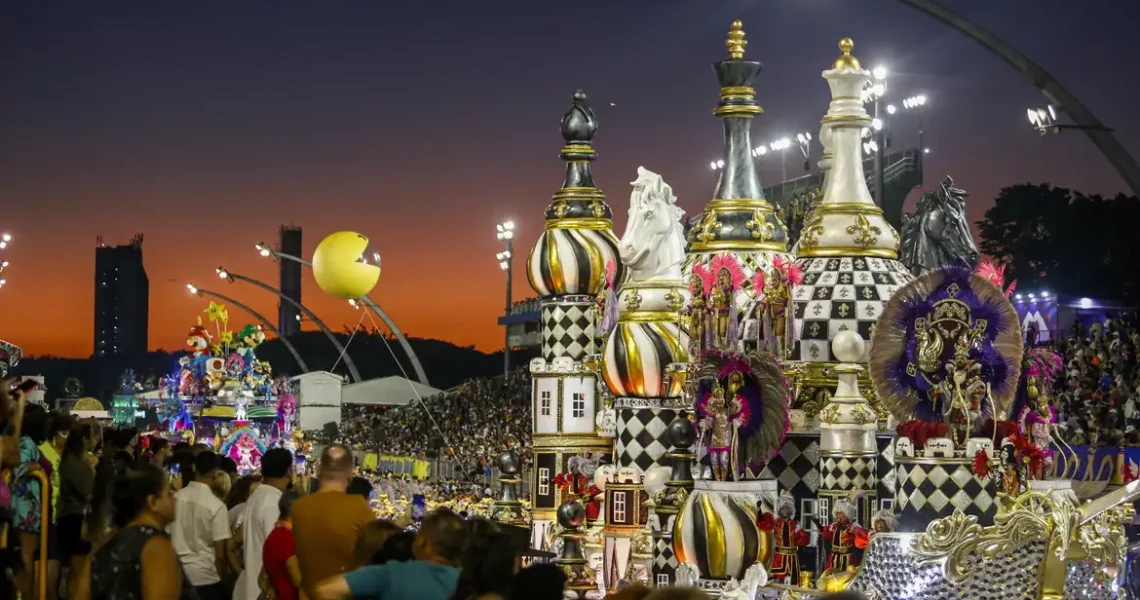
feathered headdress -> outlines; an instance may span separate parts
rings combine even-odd
[[[1005,277],[1006,265],[998,265],[988,260],[984,260],[979,263],[975,273],[988,281],[1001,290],[1005,284]],[[1005,287],[1004,292],[1007,298],[1011,296],[1016,288],[1016,280]]]
[[[714,278],[719,277],[720,271],[725,270],[729,273],[733,291],[741,289],[747,278],[735,256],[730,254],[720,254],[713,257],[710,263],[710,270]]]
[[[1047,385],[1051,385],[1057,375],[1063,370],[1063,361],[1060,355],[1045,348],[1032,348],[1027,352],[1025,357],[1026,371],[1027,375],[1036,377]]]
[[[776,255],[773,260],[773,267],[781,272],[792,285],[801,285],[803,278],[803,272],[801,267],[793,261],[784,259],[781,255]]]
[[[752,292],[755,297],[758,297],[762,295],[765,287],[765,276],[764,271],[758,269],[751,280],[752,286]]]
[[[697,262],[693,266],[693,273],[697,276],[701,283],[703,290],[694,289],[693,282],[690,282],[690,291],[695,295],[699,291],[705,295],[710,294],[715,276],[705,264]]]
[[[976,369],[981,380],[990,385],[997,416],[1006,414],[1016,393],[1022,359],[1022,338],[1019,320],[1015,309],[999,288],[964,267],[948,266],[927,272],[896,292],[883,310],[873,336],[869,371],[881,404],[902,422],[916,417],[941,421],[936,386],[946,379],[945,366],[964,348],[972,369]],[[945,321],[945,329],[972,332],[967,346],[956,344],[961,340],[943,338],[942,326],[923,325],[923,332],[940,338],[942,345],[928,344],[923,351],[938,351],[938,356],[923,358],[936,360],[938,371],[927,373],[916,367],[920,362],[919,324],[931,319]]]
[[[606,269],[605,273],[607,286],[611,289],[615,288],[615,277],[617,273],[617,261],[612,257],[606,262]]]
[[[735,371],[744,375],[745,384],[737,393],[747,405],[741,409],[750,412],[748,421],[740,428],[739,463],[745,465],[767,460],[781,447],[790,425],[789,394],[782,368],[773,356],[767,353],[754,353],[747,355],[710,350],[702,356],[697,397],[703,400],[710,394],[713,380],[726,379]],[[699,403],[698,412],[702,409]]]

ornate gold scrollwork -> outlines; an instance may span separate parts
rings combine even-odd
[[[625,297],[625,309],[628,311],[634,311],[640,308],[642,300],[642,296],[634,290]]]
[[[819,245],[819,237],[825,233],[825,229],[822,224],[822,216],[817,216],[814,212],[809,215],[807,223],[803,228],[800,234],[799,248],[802,250],[813,250]]]
[[[1087,560],[1096,570],[1095,576],[1098,582],[1103,584],[1116,578],[1125,562],[1128,542],[1122,523],[1131,521],[1133,510],[1131,505],[1121,505],[1097,515],[1077,529],[1077,537],[1087,553]]]
[[[745,226],[751,233],[752,238],[756,239],[761,242],[772,240],[774,237],[776,228],[774,224],[768,221],[764,212],[759,209],[754,211],[750,220],[746,221]]]
[[[917,564],[941,563],[943,574],[946,580],[954,584],[962,584],[978,565],[1033,541],[1047,538],[1054,528],[1048,514],[1027,510],[1015,510],[995,518],[995,527],[983,527],[977,523],[977,518],[957,510],[950,516],[930,523],[925,533],[918,537],[914,550]]]
[[[675,311],[679,311],[684,307],[685,301],[683,296],[675,289],[671,289],[666,293],[664,297],[670,309]]]
[[[846,227],[846,233],[854,235],[853,242],[858,246],[865,249],[877,244],[878,240],[875,236],[883,234],[881,228],[877,226],[871,225],[865,215],[860,214],[856,216],[856,224]]]
[[[698,241],[703,242],[709,242],[716,239],[723,224],[717,220],[717,214],[715,210],[710,210],[706,215],[695,236]]]

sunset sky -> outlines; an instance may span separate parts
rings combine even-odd
[[[766,63],[756,91],[765,111],[752,128],[755,143],[817,130],[830,96],[820,73],[837,56],[836,40],[849,35],[864,66],[883,64],[891,71],[889,101],[924,92],[931,100],[926,120],[927,186],[948,173],[971,194],[970,217],[978,220],[1002,185],[1044,181],[1092,193],[1115,194],[1124,184],[1079,131],[1041,138],[1027,126],[1024,109],[1048,102],[1022,76],[963,36],[898,2],[882,0],[630,0],[435,2],[202,0],[178,2],[21,0],[0,4],[0,229],[14,235],[0,301],[0,336],[32,353],[83,357],[92,353],[94,240],[120,244],[140,232],[151,286],[150,347],[178,350],[206,301],[186,293],[187,281],[234,296],[273,317],[277,298],[247,285],[218,280],[216,266],[276,283],[276,266],[253,249],[257,241],[273,242],[280,224],[303,226],[306,256],[331,231],[354,230],[370,236],[384,257],[384,272],[373,295],[409,335],[440,338],[489,351],[500,349],[504,278],[495,261],[495,223],[512,217],[519,225],[514,297],[531,295],[521,263],[542,227],[541,213],[562,179],[558,123],[576,88],[586,90],[598,115],[596,180],[616,210],[618,234],[624,229],[629,187],[640,164],[664,175],[690,214],[710,199],[716,177],[707,166],[721,151],[721,128],[711,113],[719,90],[709,64],[726,56],[724,36],[732,19],[742,18],[749,43],[746,56]],[[1138,3],[1113,0],[946,0],[948,5],[1005,37],[1049,70],[1111,128],[1129,151],[1140,153],[1134,26],[1140,19]],[[307,273],[303,301],[334,326],[355,326],[362,313],[323,295]],[[917,144],[913,115],[895,124],[895,148]],[[760,162],[766,185],[780,180],[780,160],[769,155]],[[794,149],[788,155],[788,176],[803,172]]]

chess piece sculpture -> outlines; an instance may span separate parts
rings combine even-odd
[[[905,215],[901,243],[903,261],[910,270],[916,276],[938,267],[955,265],[973,268],[978,262],[979,254],[967,220],[965,204],[967,192],[955,187],[953,179],[947,176],[936,189],[925,193],[918,201],[914,213]]]

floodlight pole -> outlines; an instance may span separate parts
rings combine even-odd
[[[316,324],[333,344],[343,359],[351,377],[354,382],[363,381],[354,363],[345,348],[331,331],[327,327],[311,310],[279,290],[263,282],[249,277],[224,270],[227,279],[244,281],[275,294],[295,307]]]
[[[406,337],[395,323],[377,303],[368,296],[364,296],[357,300],[364,302],[385,324],[399,343],[408,357],[419,381],[426,386],[431,385],[419,359],[415,352],[411,347]],[[293,261],[312,269],[311,261],[289,254],[274,250],[263,243],[259,248],[267,252],[275,258]]]
[[[959,31],[977,42],[1027,77],[1046,97],[1050,102],[1063,108],[1074,120],[1077,128],[1082,129],[1097,148],[1114,167],[1135,196],[1140,197],[1140,166],[1106,126],[1070,92],[1058,81],[1040,66],[998,36],[934,0],[898,0],[901,2],[926,14]]]

